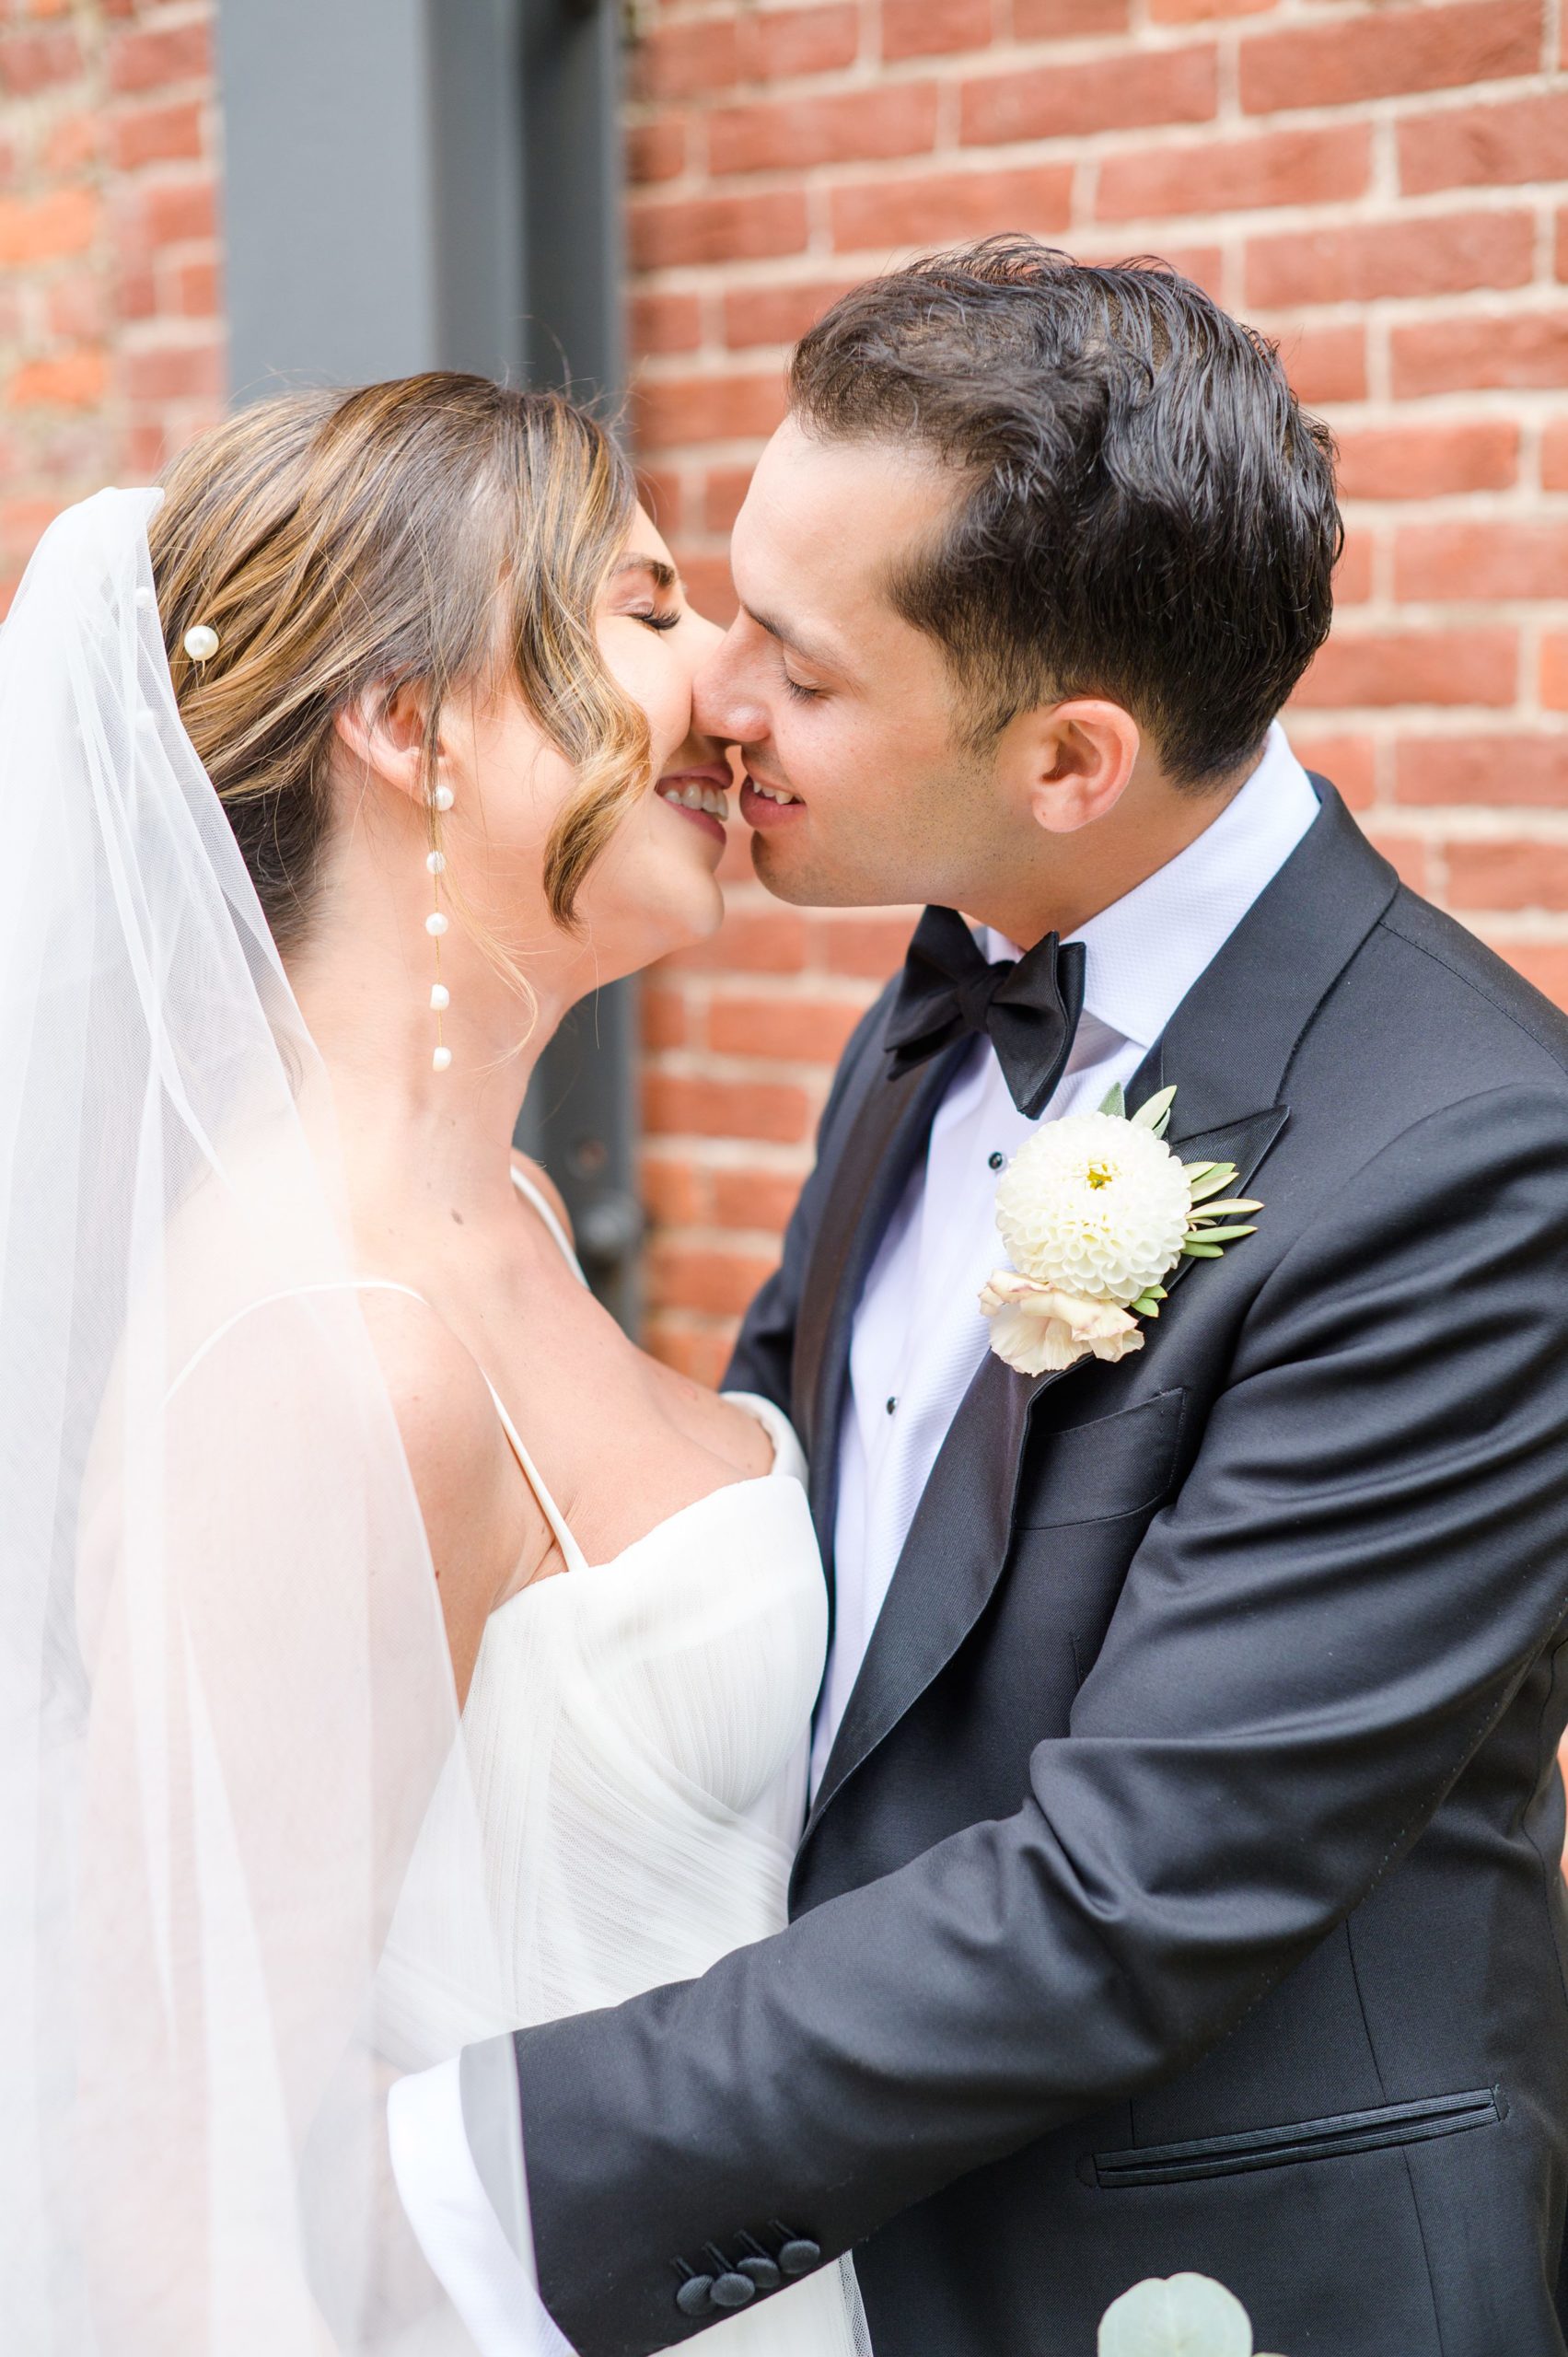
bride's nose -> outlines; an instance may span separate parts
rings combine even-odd
[[[747,691],[736,657],[738,644],[738,633],[714,633],[703,656],[693,681],[692,727],[721,742],[744,744],[758,741],[767,731],[767,714],[758,699]]]

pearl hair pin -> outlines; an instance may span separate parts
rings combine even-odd
[[[433,1068],[437,1074],[450,1069],[453,1052],[443,1039],[443,1017],[450,1004],[450,993],[441,976],[441,940],[449,929],[449,919],[441,907],[441,879],[447,866],[445,853],[437,842],[426,854],[425,865],[432,879],[435,904],[424,925],[434,945],[436,978],[432,984],[428,1003],[436,1016],[436,1040],[432,1058]],[[454,797],[450,787],[441,784],[433,790],[432,802],[438,830],[439,815],[451,810]]]
[[[184,650],[192,661],[202,663],[207,661],[219,651],[221,642],[217,632],[208,624],[197,623],[185,632],[182,643]]]

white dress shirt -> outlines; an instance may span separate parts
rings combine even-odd
[[[978,1039],[935,1115],[924,1164],[916,1171],[881,1243],[854,1320],[835,1533],[836,1628],[812,1745],[812,1787],[819,1782],[923,1491],[953,1416],[984,1356],[990,1329],[977,1305],[983,1281],[1004,1257],[993,1217],[997,1169],[1038,1126],[1016,1111],[990,1042]],[[1169,864],[1080,929],[1086,954],[1084,1010],[1068,1067],[1041,1120],[1096,1109],[1114,1082],[1129,1083],[1179,1004],[1318,816],[1318,799],[1276,723],[1259,767],[1211,826]],[[464,2140],[457,2060],[396,2084],[389,2101],[391,2154],[399,2191],[425,2255],[485,2357],[556,2357],[568,2350],[497,2223]],[[993,959],[1019,953],[993,934],[985,944]]]
[[[853,1323],[849,1391],[842,1416],[835,1545],[835,1632],[812,1743],[812,1791],[816,1791],[915,1512],[947,1430],[988,1347],[989,1327],[977,1304],[985,1279],[1005,1259],[994,1221],[998,1171],[1038,1125],[1016,1111],[990,1041],[978,1037],[936,1113],[923,1166],[917,1168],[881,1242]],[[1114,1083],[1128,1084],[1183,998],[1311,825],[1319,805],[1277,723],[1259,766],[1210,827],[1174,859],[1072,935],[1086,949],[1084,1011],[1065,1073],[1040,1122],[1096,1109]],[[981,943],[991,959],[1018,956],[1016,946],[989,933]]]

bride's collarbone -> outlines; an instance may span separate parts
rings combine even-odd
[[[488,1369],[514,1412],[541,1419],[541,1431],[556,1433],[574,1465],[585,1459],[596,1477],[626,1469],[629,1458],[646,1451],[656,1464],[674,1452],[701,1470],[710,1459],[717,1475],[745,1478],[772,1469],[772,1441],[751,1415],[638,1346],[569,1271],[549,1269],[547,1283],[511,1271],[511,1283],[492,1292],[480,1308],[494,1364]]]
[[[449,1248],[415,1289],[435,1306],[501,1400],[561,1515],[589,1562],[607,1562],[709,1492],[772,1470],[772,1437],[751,1415],[640,1349],[585,1287],[547,1237],[521,1239],[514,1229],[496,1236],[493,1250]],[[513,1574],[498,1602],[567,1567],[542,1507],[514,1493],[526,1514]],[[511,1449],[497,1423],[496,1437],[508,1466],[502,1489],[509,1490]]]
[[[619,1367],[578,1368],[535,1353],[518,1372],[517,1406],[510,1411],[543,1482],[589,1563],[607,1562],[713,1492],[771,1472],[774,1459],[772,1439],[753,1418],[626,1344],[624,1362]],[[567,1568],[552,1535],[544,1530],[528,1583]]]

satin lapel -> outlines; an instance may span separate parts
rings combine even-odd
[[[1327,990],[1386,908],[1398,885],[1393,871],[1366,843],[1327,781],[1314,779],[1324,806],[1318,821],[1185,1000],[1127,1092],[1131,1106],[1173,1081],[1178,1088],[1168,1141],[1184,1160],[1230,1160],[1237,1165],[1237,1192],[1244,1192],[1289,1117],[1280,1091],[1295,1047]],[[1075,1369],[1028,1379],[988,1353],[960,1405],[923,1494],[835,1742],[807,1827],[806,1840],[842,1787],[947,1665],[981,1613],[1005,1565],[1024,1440],[1034,1421],[1069,1409]],[[1197,1263],[1184,1260],[1167,1282],[1168,1292]],[[1156,1324],[1149,1329],[1144,1352],[1159,1346]]]
[[[1284,1103],[1185,1137],[1167,1132],[1167,1141],[1184,1163],[1234,1162],[1237,1174],[1227,1193],[1245,1195],[1263,1159],[1288,1119],[1288,1107]],[[1200,1262],[1184,1257],[1163,1281],[1167,1294]],[[1156,1338],[1157,1322],[1151,1324],[1145,1347]]]
[[[980,1617],[1005,1569],[1010,1541],[1014,1496],[1027,1434],[1035,1422],[1070,1412],[1074,1368],[1030,1378],[1019,1375],[989,1353],[965,1395],[926,1484],[828,1761],[807,1833],[847,1778],[881,1742],[952,1657]],[[1250,1179],[1289,1117],[1281,1104],[1181,1143],[1183,1160],[1235,1161],[1239,1192]],[[1184,1260],[1166,1280],[1167,1295],[1197,1262]],[[1149,1324],[1144,1350],[1158,1348],[1158,1326]]]
[[[984,1607],[1005,1562],[1022,1444],[1035,1398],[1062,1376],[1026,1379],[989,1353],[960,1403],[922,1496],[832,1747],[807,1827],[802,1847],[845,1781],[877,1746],[950,1658]]]
[[[831,1587],[832,1522],[836,1498],[840,1429],[854,1310],[875,1252],[925,1142],[950,1075],[969,1046],[967,1039],[917,1069],[897,1077],[874,1077],[861,1104],[833,1177],[833,1216],[825,1225],[806,1274],[795,1354],[793,1413],[810,1457],[809,1495]]]

